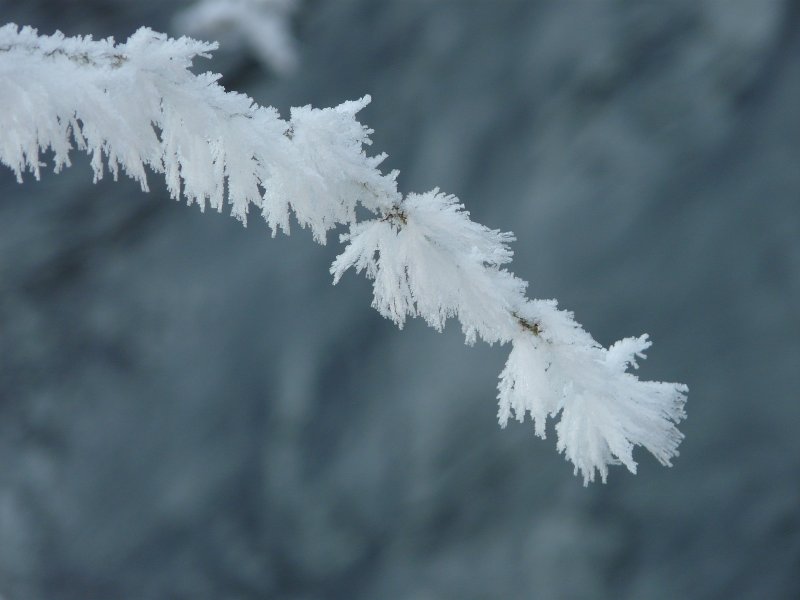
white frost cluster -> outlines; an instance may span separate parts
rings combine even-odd
[[[323,244],[327,231],[343,223],[350,231],[340,238],[347,244],[330,269],[336,283],[350,267],[373,279],[373,307],[402,327],[407,317],[420,317],[440,331],[449,317],[459,319],[467,342],[512,343],[512,350],[499,380],[499,421],[503,427],[512,416],[521,421],[529,414],[536,434],[545,438],[547,417],[556,418],[557,447],[587,482],[607,477],[608,465],[621,463],[634,473],[633,447],[642,445],[663,464],[669,465],[683,436],[675,426],[684,417],[685,385],[641,380],[629,371],[650,345],[647,336],[623,339],[606,350],[584,331],[569,312],[558,309],[555,301],[529,300],[525,295],[527,284],[504,268],[511,262],[513,236],[473,222],[456,197],[434,191],[402,197],[396,189],[396,171],[385,175],[378,169],[385,156],[368,157],[364,149],[372,132],[354,118],[370,97],[330,109],[294,108],[288,121],[282,120],[274,109],[259,107],[246,96],[224,91],[213,74],[195,75],[189,70],[194,56],[205,56],[217,46],[184,38],[176,40],[143,28],[125,42],[37,35],[35,30],[8,25],[0,29],[0,161],[21,177],[27,169],[39,176],[41,151],[53,150],[56,171],[67,164],[73,144],[91,155],[96,180],[101,177],[106,163],[116,178],[120,167],[146,189],[145,166],[165,175],[170,195],[221,210],[227,199],[234,216],[245,223],[250,204],[259,209],[272,230],[288,232],[291,215]],[[358,206],[374,216],[357,222]]]
[[[383,175],[377,168],[385,156],[368,157],[363,150],[371,132],[353,117],[369,101],[369,97],[328,109],[295,108],[289,121],[282,120],[275,109],[258,106],[246,95],[224,91],[213,74],[194,75],[189,69],[195,56],[205,56],[217,45],[184,38],[176,40],[142,27],[121,45],[110,40],[37,35],[34,29],[6,25],[0,29],[0,162],[12,168],[20,181],[26,169],[39,176],[42,151],[53,150],[56,171],[70,164],[69,154],[73,144],[91,154],[95,180],[103,177],[104,161],[116,179],[120,168],[147,189],[145,166],[165,176],[170,195],[221,211],[227,197],[235,217],[245,223],[250,205],[256,205],[272,228],[288,230],[288,215],[291,209],[301,226],[309,226],[316,240],[324,241],[326,231],[341,223],[353,222],[357,203],[375,209],[392,203],[397,195],[394,173]]]
[[[432,327],[441,331],[449,317],[456,317],[460,321],[468,343],[473,343],[478,336],[490,343],[507,341],[518,327],[513,314],[517,302],[522,299],[526,284],[501,267],[511,261],[512,253],[506,244],[514,239],[512,235],[489,229],[470,220],[457,198],[434,191],[424,194],[411,194],[382,217],[352,225],[350,234],[342,235],[342,241],[349,243],[330,269],[336,283],[349,267],[364,271],[374,282],[373,307],[402,327],[407,316],[420,316]]]
[[[620,340],[607,349],[599,345],[573,320],[571,312],[557,310],[555,301],[530,301],[524,312],[527,321],[537,323],[538,335],[516,334],[512,340],[512,351],[500,376],[498,420],[503,428],[511,416],[522,422],[527,412],[532,419],[536,435],[545,438],[547,417],[560,417],[555,429],[558,438],[557,447],[571,461],[586,483],[594,480],[596,471],[606,481],[609,464],[623,463],[634,474],[637,467],[632,455],[634,446],[642,445],[664,465],[670,466],[683,436],[674,425],[684,417],[686,385],[642,380],[627,370],[638,367],[636,359],[645,357],[643,353],[651,344],[646,335]]]
[[[290,19],[298,6],[297,0],[200,0],[177,15],[174,19],[176,30],[193,35],[209,36],[231,46],[242,44],[247,46],[261,63],[280,74],[290,73],[296,69],[298,61],[298,54],[295,40],[291,32]]]

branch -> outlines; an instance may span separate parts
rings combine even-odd
[[[286,74],[295,71],[299,62],[296,42],[292,35],[290,27],[290,18],[298,7],[298,0],[200,0],[179,13],[174,19],[175,29],[194,35],[210,35],[234,46],[246,45],[256,58],[263,64],[279,74]]]
[[[570,312],[559,310],[555,301],[530,300],[524,295],[528,284],[505,269],[514,255],[508,245],[515,237],[473,222],[457,198],[437,191],[401,197],[396,188],[397,172],[382,174],[378,168],[386,155],[370,157],[363,151],[372,131],[354,119],[370,97],[329,109],[294,108],[288,121],[280,119],[275,109],[260,107],[244,95],[224,91],[213,74],[194,75],[189,69],[195,56],[205,56],[217,46],[184,38],[176,40],[143,28],[121,45],[110,40],[37,35],[35,30],[8,25],[0,29],[1,162],[14,170],[19,181],[27,169],[39,178],[40,152],[52,149],[56,171],[68,164],[72,143],[91,154],[95,180],[103,176],[104,159],[116,179],[120,167],[146,189],[145,166],[165,176],[171,196],[220,210],[227,199],[234,217],[245,223],[251,203],[259,210],[273,232],[289,232],[290,214],[322,244],[328,230],[342,224],[350,226],[340,240],[347,245],[331,266],[335,284],[350,267],[373,279],[373,307],[402,328],[407,317],[420,317],[440,332],[449,318],[458,318],[468,345],[479,339],[513,346],[500,378],[498,419],[503,427],[512,415],[522,422],[529,413],[537,435],[545,437],[547,417],[556,417],[557,446],[588,484],[598,474],[605,483],[609,465],[621,463],[634,473],[633,447],[642,445],[664,465],[669,465],[683,436],[675,426],[683,418],[686,389],[682,384],[641,381],[629,371],[650,344],[646,336],[623,339],[606,350],[584,331]],[[356,207],[363,207],[375,217],[357,222]]]
[[[215,74],[194,75],[189,69],[195,56],[207,57],[216,45],[183,38],[176,40],[142,27],[122,45],[109,40],[93,41],[90,37],[38,36],[34,29],[6,25],[0,29],[0,99],[0,127],[5,134],[0,142],[0,161],[12,169],[20,182],[25,171],[40,175],[40,152],[53,150],[56,171],[69,164],[72,145],[91,154],[95,181],[102,179],[105,163],[116,180],[120,168],[147,189],[145,166],[165,176],[170,196],[222,211],[226,197],[234,216],[245,223],[251,203],[259,209],[273,231],[289,229],[289,212],[293,212],[300,225],[311,229],[315,239],[322,242],[328,229],[353,222],[358,203],[375,210],[397,201],[395,174],[383,175],[376,169],[386,156],[367,157],[362,148],[372,131],[357,122],[353,116],[371,100],[367,97],[325,111],[306,107],[292,109],[290,121],[280,119],[275,109],[257,106],[248,96],[224,91]]]

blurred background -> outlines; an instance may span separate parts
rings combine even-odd
[[[400,168],[400,190],[421,192],[437,186],[460,197],[477,222],[516,233],[514,269],[540,298],[558,298],[602,344],[648,331],[655,342],[641,376],[688,383],[690,390],[681,455],[670,470],[639,450],[639,475],[614,467],[607,483],[585,488],[555,449],[555,435],[539,440],[528,423],[496,426],[496,381],[509,349],[465,345],[456,325],[439,334],[414,321],[400,332],[370,308],[370,282],[350,274],[334,289],[327,271],[339,245],[317,246],[304,229],[274,240],[256,216],[245,230],[232,218],[172,203],[155,175],[148,195],[129,180],[94,184],[85,156],[64,172],[17,184],[8,168],[0,170],[0,596],[5,600],[310,599],[800,599],[800,2],[785,0],[306,0],[279,16],[295,38],[294,58],[275,62],[235,25],[206,36],[230,40],[214,59],[197,67],[224,73],[223,83],[287,114],[291,105],[329,106],[370,93],[374,101],[359,117],[375,130],[373,152],[388,152],[387,169]],[[187,3],[168,0],[8,0],[0,2],[1,21],[123,40],[142,24],[174,34]]]

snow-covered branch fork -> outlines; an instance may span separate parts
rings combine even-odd
[[[663,464],[669,465],[683,436],[674,425],[684,417],[685,385],[643,381],[628,371],[651,345],[645,336],[624,339],[605,349],[553,302],[526,298],[526,283],[504,268],[511,262],[513,236],[472,222],[457,198],[436,191],[402,196],[396,189],[397,172],[385,174],[378,169],[386,155],[368,157],[364,150],[372,131],[358,122],[354,115],[370,101],[369,97],[328,109],[293,108],[289,120],[282,120],[274,109],[259,106],[244,95],[224,91],[213,74],[194,75],[190,70],[193,58],[206,55],[217,46],[184,38],[176,40],[143,28],[125,42],[37,35],[35,30],[8,25],[0,29],[0,161],[21,177],[26,170],[39,177],[41,151],[53,151],[56,171],[67,164],[73,144],[91,155],[95,180],[102,177],[105,163],[116,179],[120,168],[147,189],[145,167],[164,174],[171,197],[221,210],[228,199],[233,216],[245,223],[251,204],[259,210],[271,229],[289,233],[290,214],[322,244],[328,230],[344,224],[350,228],[340,239],[347,245],[330,268],[336,283],[350,267],[374,280],[372,306],[402,328],[407,317],[420,317],[439,331],[451,316],[459,320],[467,342],[512,343],[511,355],[500,377],[498,419],[504,427],[511,416],[521,421],[530,413],[536,434],[544,438],[548,416],[557,418],[558,447],[588,483],[598,474],[605,482],[609,464],[621,463],[634,473],[633,447],[643,445]],[[358,205],[375,217],[357,222]]]

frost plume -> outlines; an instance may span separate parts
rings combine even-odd
[[[527,412],[533,421],[536,435],[544,438],[547,417],[560,418],[555,427],[558,438],[557,447],[574,465],[576,474],[582,475],[585,484],[594,480],[597,472],[605,483],[609,465],[622,463],[634,474],[637,466],[632,455],[633,447],[643,445],[661,464],[669,466],[683,437],[675,424],[685,417],[684,406],[687,387],[681,384],[646,381],[627,371],[628,367],[637,368],[636,358],[644,358],[644,352],[651,344],[646,335],[620,340],[606,350],[595,342],[563,311],[557,311],[554,303],[539,306],[542,322],[547,322],[548,340],[527,335],[514,338],[510,355],[500,378],[498,419],[503,428],[512,416],[522,422]]]
[[[470,220],[469,215],[455,197],[434,190],[425,194],[410,194],[381,218],[355,224],[341,240],[349,244],[330,268],[336,283],[350,266],[373,279],[373,307],[402,327],[407,317],[421,317],[432,327],[441,331],[449,317],[459,318],[468,343],[472,344],[479,337],[490,343],[507,341],[516,327],[512,313],[514,306],[523,296],[526,284],[501,267],[511,261],[512,252],[508,247],[514,235],[489,229]]]

